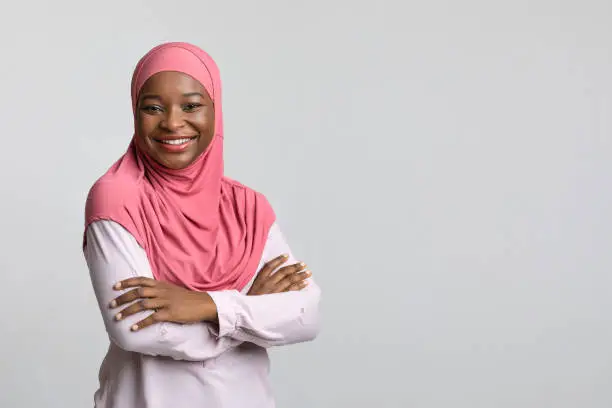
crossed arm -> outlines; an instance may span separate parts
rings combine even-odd
[[[89,226],[87,232],[87,245],[84,252],[94,290],[110,340],[123,349],[144,354],[166,356],[179,360],[200,361],[216,357],[224,352],[245,342],[250,342],[263,347],[279,346],[308,341],[315,338],[319,330],[318,310],[321,291],[314,281],[309,277],[307,287],[298,291],[251,296],[232,290],[207,292],[215,304],[218,323],[202,322],[187,324],[160,322],[136,331],[129,329],[152,313],[146,310],[116,321],[117,310],[108,306],[120,293],[112,287],[118,282],[135,277],[153,278],[146,254],[131,234],[118,224],[111,221],[97,221]],[[272,226],[262,259],[268,261],[283,253],[289,254],[288,262],[296,262],[278,226]]]

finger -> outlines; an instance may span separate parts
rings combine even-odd
[[[145,277],[135,277],[133,278],[129,278],[119,282],[114,285],[112,289],[119,290],[134,287],[144,286],[145,287],[153,287],[159,282],[153,279]]]
[[[156,323],[161,322],[166,320],[164,311],[158,311],[151,314],[151,315],[135,324],[130,327],[130,331],[136,331],[141,330],[146,327],[150,326]]]
[[[292,274],[294,274],[302,270],[307,267],[304,262],[300,262],[295,264],[287,266],[280,269],[266,280],[263,285],[266,293],[277,293],[286,289],[286,286],[282,286],[280,290],[278,287],[281,281],[286,277]]]
[[[304,271],[308,267],[304,262],[300,262],[295,264],[287,266],[282,268],[278,271],[271,277],[271,281],[275,284],[278,284],[280,281],[288,276]]]
[[[153,288],[144,287],[140,287],[122,294],[110,302],[109,307],[114,308],[121,305],[126,304],[138,299],[145,298],[149,298],[154,297],[156,292]]]
[[[156,298],[157,299],[146,299],[135,302],[129,306],[125,308],[120,312],[115,315],[115,320],[119,321],[137,313],[149,310],[153,310],[161,308],[165,306],[165,302],[160,299]]]
[[[305,280],[300,282],[292,284],[287,290],[288,292],[291,291],[299,291],[305,288],[309,285],[309,282]]]
[[[310,271],[301,271],[303,272],[294,273],[286,277],[277,283],[275,290],[275,293],[283,292],[288,291],[291,286],[299,284],[307,279],[312,275]]]
[[[257,277],[266,278],[274,271],[279,267],[286,262],[289,257],[289,254],[283,254],[279,256],[266,263],[259,273]]]

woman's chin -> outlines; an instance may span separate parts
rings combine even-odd
[[[188,167],[196,159],[192,155],[182,154],[180,155],[173,155],[169,158],[167,154],[161,157],[160,156],[158,162],[163,166],[173,170],[179,170]]]

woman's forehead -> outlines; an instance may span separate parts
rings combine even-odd
[[[151,76],[143,85],[139,93],[140,98],[150,93],[161,96],[171,94],[181,94],[185,96],[193,96],[193,94],[198,94],[207,99],[212,99],[202,83],[188,74],[176,71],[162,71]]]

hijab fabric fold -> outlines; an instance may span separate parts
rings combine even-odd
[[[187,168],[176,170],[167,168],[156,162],[137,146],[134,135],[126,152],[90,189],[85,208],[85,230],[93,222],[100,220],[114,221],[130,232],[147,254],[155,279],[170,282],[196,291],[210,291],[230,289],[242,290],[257,271],[270,228],[275,220],[274,210],[262,194],[224,176],[223,159],[223,126],[220,75],[216,64],[208,54],[191,44],[174,42],[160,45],[148,52],[138,63],[133,74],[131,92],[133,113],[136,120],[139,93],[146,80],[160,71],[176,71],[189,75],[200,82],[209,94],[214,104],[215,126],[214,135],[207,149]]]

